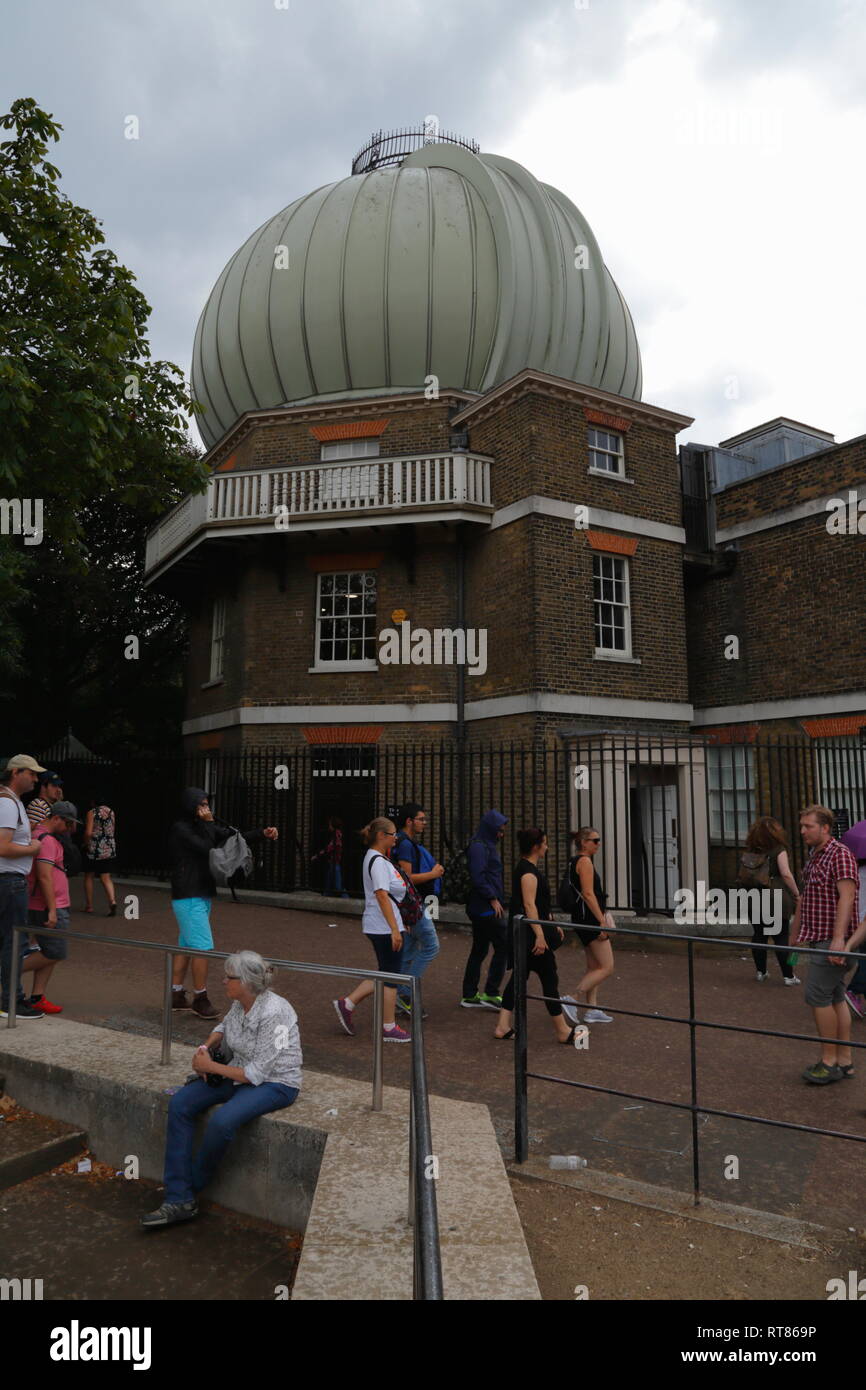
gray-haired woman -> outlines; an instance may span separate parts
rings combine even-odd
[[[297,1016],[289,1002],[269,989],[273,968],[257,953],[246,950],[230,956],[225,963],[225,991],[233,1003],[224,1018],[193,1055],[194,1077],[171,1097],[168,1109],[164,1174],[165,1193],[162,1206],[140,1219],[143,1227],[152,1229],[191,1219],[198,1214],[196,1195],[208,1184],[237,1129],[255,1117],[293,1104],[301,1086],[302,1057]],[[197,1115],[217,1104],[222,1108],[209,1120],[198,1154],[193,1158],[194,1121]],[[218,1043],[231,1057],[231,1065],[215,1062],[208,1050]],[[215,1084],[208,1084],[207,1077],[223,1078]]]

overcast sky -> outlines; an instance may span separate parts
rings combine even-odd
[[[682,437],[712,443],[780,413],[828,430],[840,441],[866,432],[863,329],[866,312],[864,153],[866,149],[866,0],[434,0],[43,0],[4,11],[0,105],[31,95],[66,128],[55,155],[67,194],[102,218],[109,246],[134,273],[152,306],[151,339],[154,356],[172,359],[188,374],[195,325],[208,293],[228,258],[258,225],[299,196],[350,173],[351,159],[372,131],[420,122],[427,113],[562,189],[586,215],[633,314],[643,358],[645,400],[696,417]],[[125,120],[138,117],[139,140],[124,138]]]

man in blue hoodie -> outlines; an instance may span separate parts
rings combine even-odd
[[[467,913],[472,924],[473,943],[464,974],[461,1007],[501,1009],[501,986],[507,963],[507,916],[502,900],[504,896],[503,868],[499,848],[507,818],[498,810],[490,810],[481,818],[476,834],[470,842],[467,857],[473,887],[467,903]],[[484,993],[478,993],[481,969],[491,946],[493,953],[488,970]]]

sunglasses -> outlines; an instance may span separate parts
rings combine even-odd
[[[233,981],[237,981],[241,978],[236,976],[230,975],[224,975],[224,982]]]
[[[596,836],[597,837],[589,837],[587,842],[594,843],[600,843],[600,837]]]

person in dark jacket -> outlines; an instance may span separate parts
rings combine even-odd
[[[464,973],[461,1007],[499,1009],[501,1005],[500,991],[506,968],[508,947],[506,917],[502,901],[504,894],[503,868],[499,848],[507,819],[500,811],[493,809],[485,813],[468,848],[467,859],[472,882],[472,890],[467,903],[467,913],[472,924],[473,942]],[[479,994],[478,989],[482,966],[491,947],[493,952],[487,974],[484,993]]]
[[[207,792],[199,788],[187,788],[182,795],[182,815],[172,826],[169,835],[172,905],[179,929],[178,946],[193,950],[212,950],[214,946],[210,922],[211,902],[216,893],[216,884],[209,866],[210,850],[224,844],[232,832],[230,827],[214,819]],[[202,1018],[211,1019],[218,1016],[207,996],[207,959],[201,956],[178,955],[174,957],[172,1008],[190,1008]],[[278,832],[273,826],[260,831],[244,831],[244,837],[251,846],[265,839],[276,840]],[[194,999],[190,1005],[183,985],[191,962]]]

